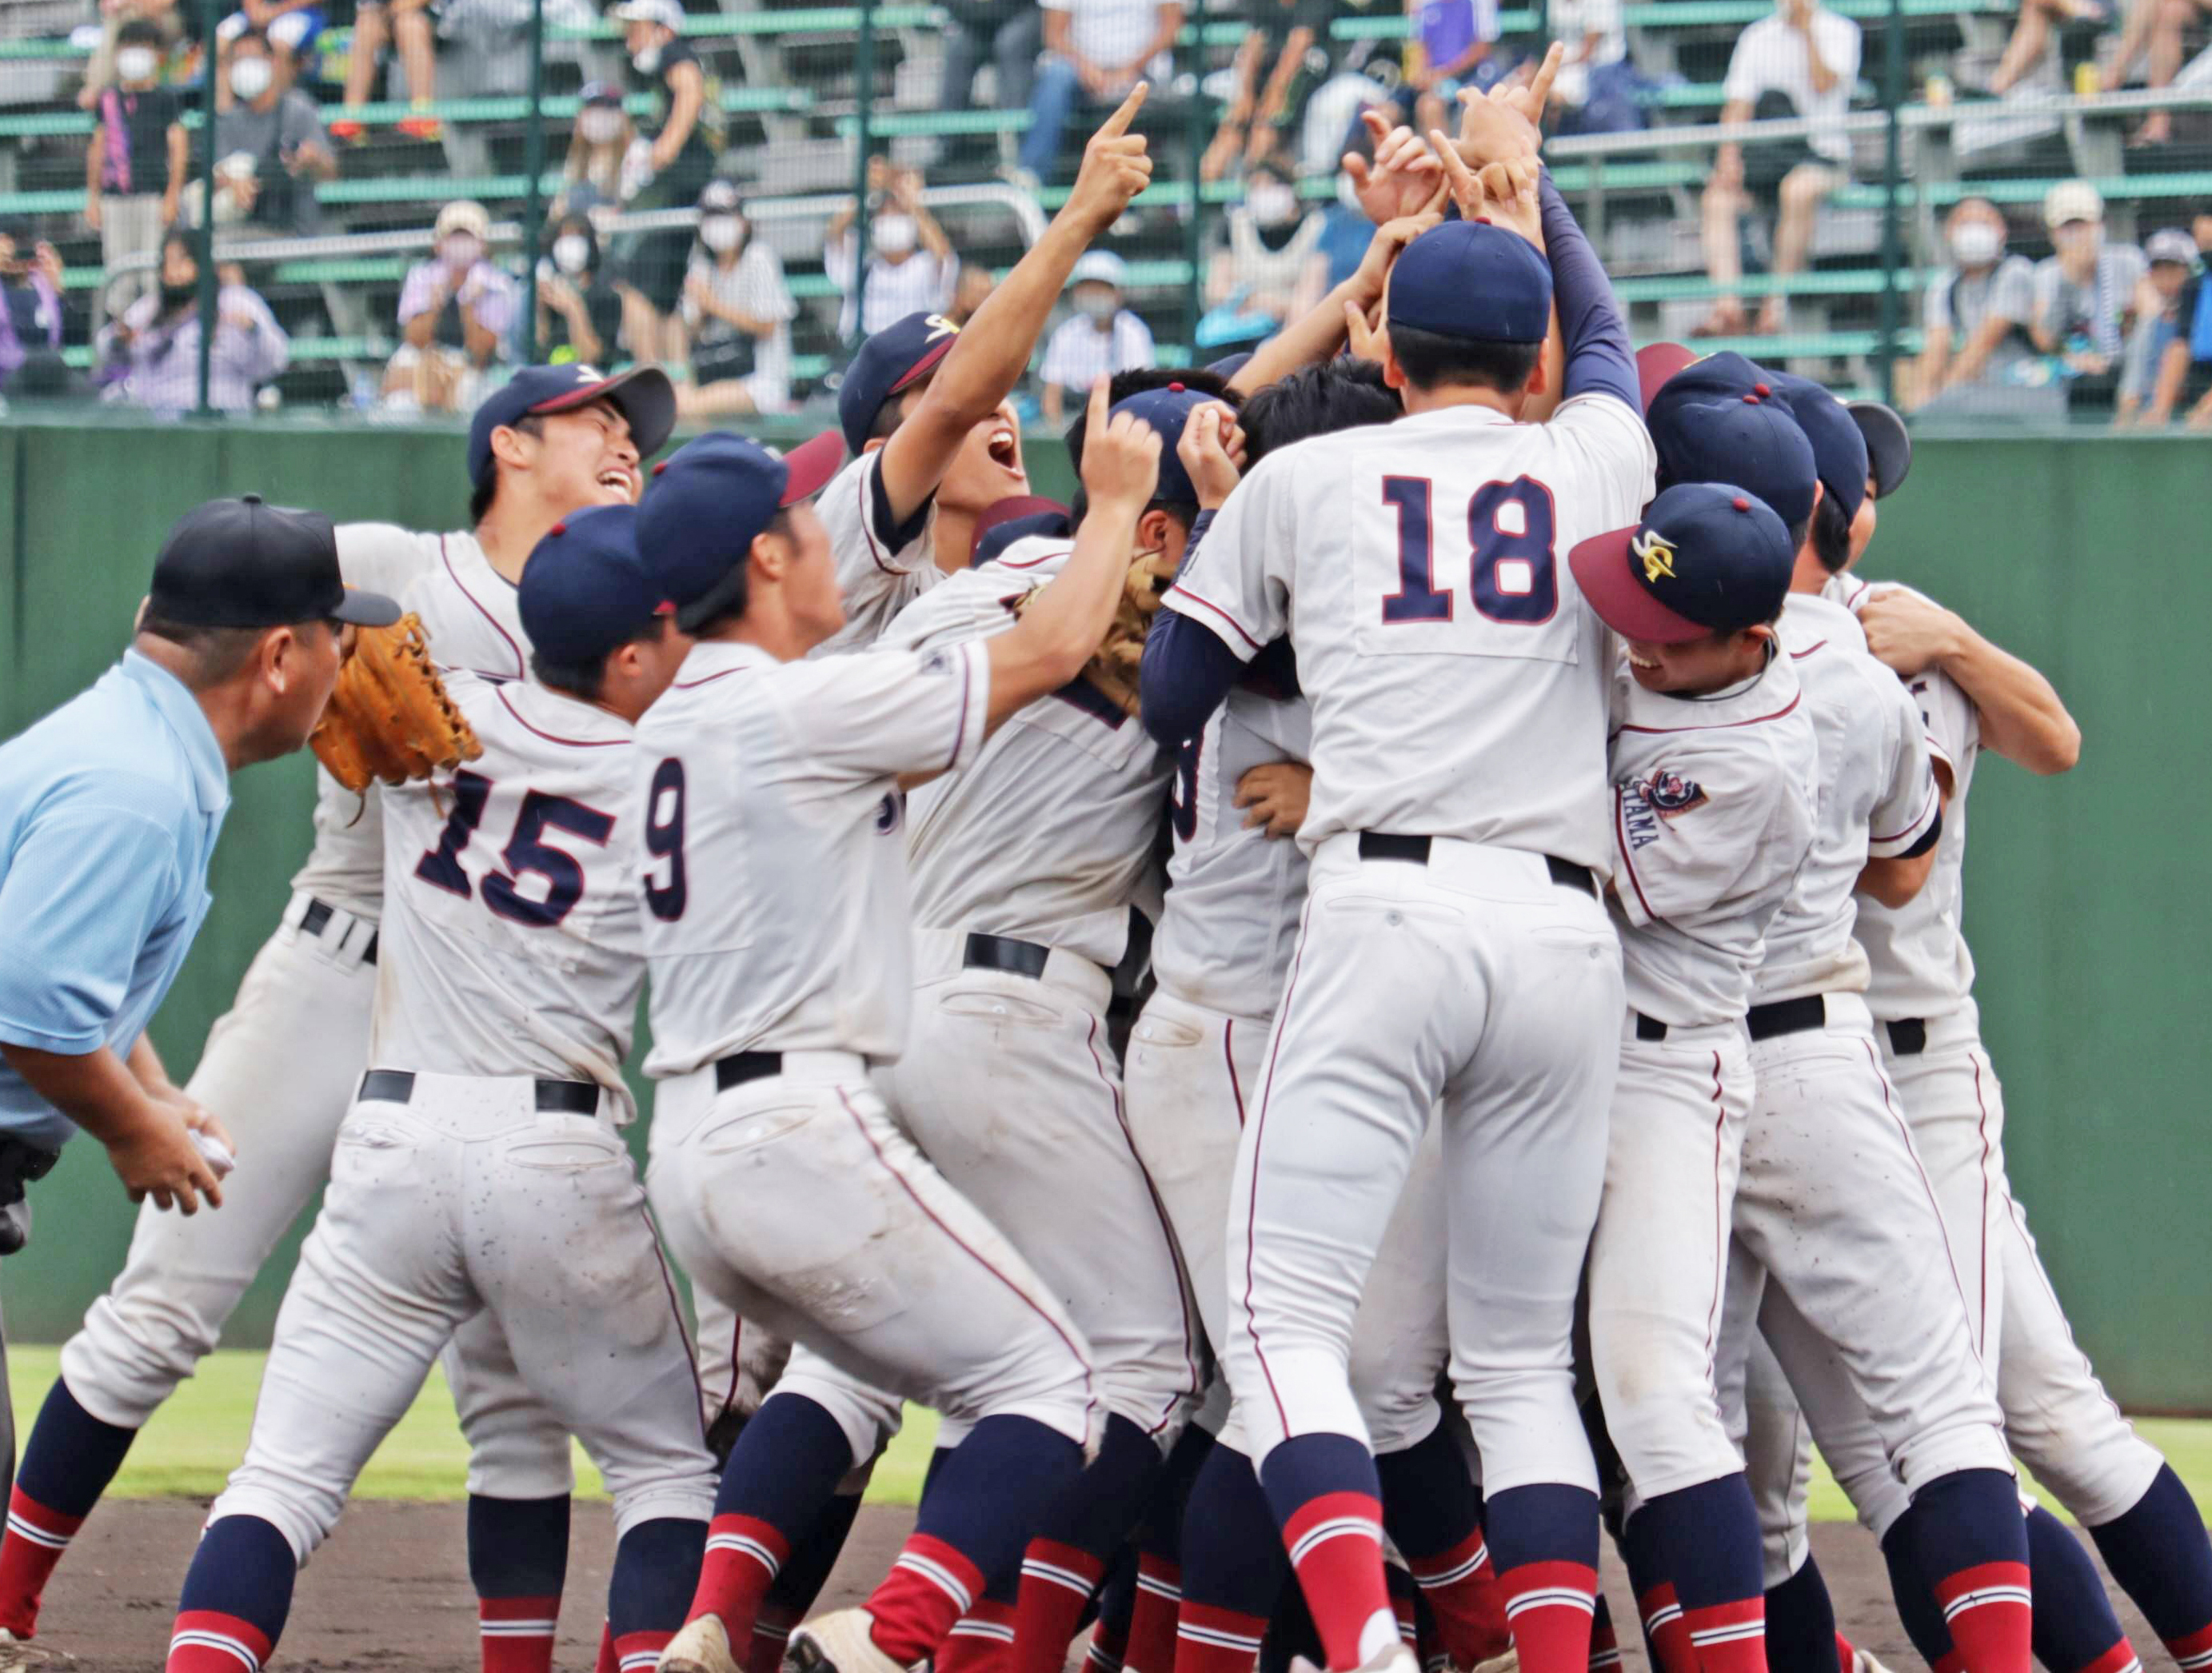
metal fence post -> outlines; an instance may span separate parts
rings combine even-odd
[[[527,348],[522,356],[526,364],[537,362],[544,348],[538,338],[538,265],[543,218],[542,178],[545,166],[545,131],[543,108],[544,64],[544,0],[532,0],[529,32],[531,63],[525,155],[527,179],[524,204],[524,333]]]
[[[1901,173],[1901,113],[1905,101],[1905,40],[1903,0],[1890,0],[1885,33],[1885,69],[1882,96],[1886,110],[1883,220],[1881,246],[1883,286],[1881,298],[1879,362],[1882,399],[1895,405],[1897,340],[1900,323],[1901,301],[1899,289],[1903,255],[1899,202]]]
[[[857,106],[855,127],[856,148],[854,168],[854,212],[849,230],[854,241],[854,334],[845,346],[854,350],[866,336],[866,296],[871,232],[867,193],[872,125],[875,49],[874,31],[875,0],[860,0],[860,21],[856,45],[855,73]]]
[[[1206,42],[1207,0],[1194,0],[1189,14],[1195,43],[1192,97],[1185,119],[1186,164],[1192,198],[1185,233],[1185,255],[1188,270],[1184,304],[1184,363],[1193,365],[1201,363],[1195,337],[1202,313],[1202,272],[1205,204],[1199,166],[1210,138],[1206,119],[1207,101],[1204,86],[1208,60]]]
[[[212,412],[210,398],[212,340],[217,325],[218,287],[215,271],[213,174],[216,144],[216,66],[220,51],[216,31],[223,10],[218,0],[204,0],[202,9],[203,57],[200,93],[201,123],[198,141],[200,216],[197,240],[198,341],[196,412],[203,417]]]

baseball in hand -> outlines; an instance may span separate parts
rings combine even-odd
[[[228,1177],[234,1170],[235,1161],[232,1152],[222,1140],[200,1130],[191,1129],[190,1135],[198,1150],[218,1179]]]

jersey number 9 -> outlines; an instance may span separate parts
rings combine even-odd
[[[1488,482],[1470,498],[1466,518],[1471,551],[1469,588],[1475,609],[1484,617],[1504,624],[1535,625],[1550,620],[1558,606],[1554,506],[1547,487],[1525,475],[1511,482]],[[1449,623],[1454,618],[1455,593],[1436,585],[1431,481],[1427,478],[1386,477],[1382,496],[1397,514],[1399,587],[1381,600],[1383,624]]]
[[[654,861],[665,863],[665,878],[658,865],[645,875],[645,892],[648,908],[654,916],[668,922],[682,918],[689,901],[684,849],[686,771],[680,757],[665,757],[659,763],[651,782],[644,834],[645,847]]]

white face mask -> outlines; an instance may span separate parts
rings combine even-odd
[[[701,223],[701,240],[708,249],[717,252],[725,252],[737,249],[744,240],[746,229],[743,218],[733,215],[720,214],[703,219]]]
[[[656,43],[633,54],[631,62],[640,75],[650,76],[656,71],[661,60],[662,48],[661,44]]]
[[[583,272],[588,265],[591,250],[590,240],[580,234],[569,234],[556,238],[552,246],[553,259],[557,268],[563,273],[573,275]]]
[[[1256,221],[1264,225],[1276,225],[1293,218],[1297,213],[1296,195],[1289,186],[1276,183],[1267,183],[1252,189],[1247,198],[1248,207]]]
[[[1080,294],[1073,301],[1078,313],[1094,322],[1103,323],[1113,320],[1118,311],[1118,299],[1115,294],[1109,291],[1099,294]]]
[[[153,49],[141,45],[118,49],[115,58],[115,68],[118,78],[126,82],[136,82],[151,79],[159,67],[159,57]]]
[[[896,258],[905,256],[916,246],[918,230],[913,217],[903,214],[890,214],[877,216],[871,228],[871,239],[876,249],[887,257]]]
[[[1948,244],[1953,259],[1962,267],[1983,267],[1993,263],[2002,252],[2006,241],[2003,230],[1979,219],[1960,223],[1949,234]]]
[[[456,272],[465,272],[474,266],[482,255],[483,246],[479,240],[469,234],[453,234],[441,240],[437,246],[437,255],[447,267]]]
[[[270,87],[273,79],[273,67],[268,59],[257,56],[234,61],[229,70],[229,83],[234,94],[240,100],[250,102],[256,99]]]
[[[618,111],[599,106],[585,109],[578,118],[578,128],[586,143],[595,144],[608,144],[620,137],[623,124],[623,114]]]

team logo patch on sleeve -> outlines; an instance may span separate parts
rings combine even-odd
[[[1662,824],[1706,803],[1710,800],[1701,785],[1662,767],[1639,779],[1621,782],[1623,833],[1632,853],[1658,841]]]

